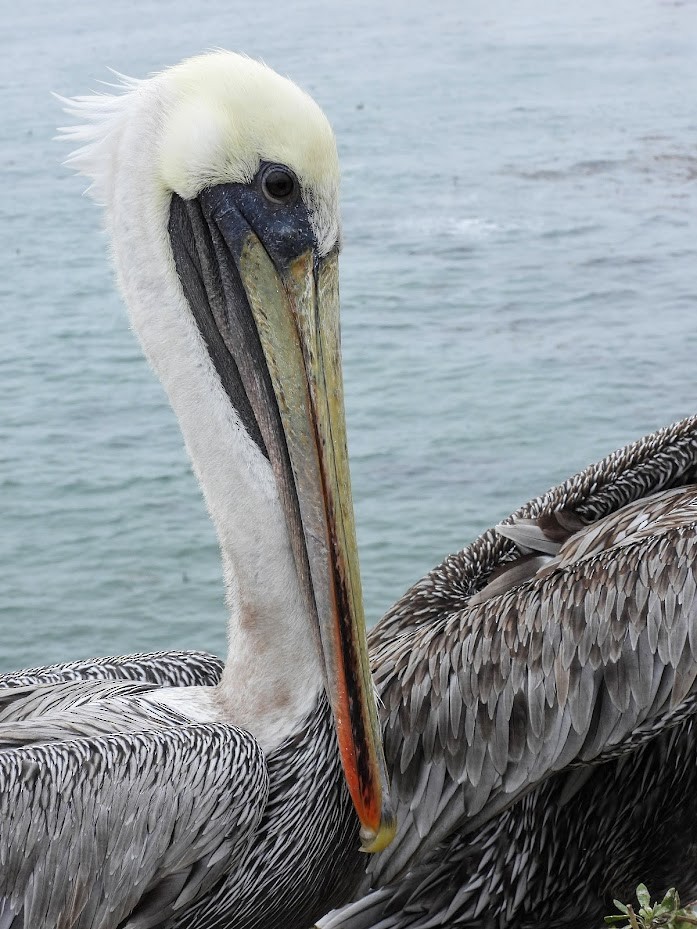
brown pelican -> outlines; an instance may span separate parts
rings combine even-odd
[[[83,145],[71,161],[93,180],[93,191],[104,204],[118,278],[138,336],[172,403],[219,536],[229,602],[229,653],[223,669],[205,656],[166,654],[84,662],[9,675],[0,697],[0,929],[145,929],[152,926],[304,928],[331,906],[345,902],[359,880],[363,851],[378,852],[395,832],[367,656],[346,449],[338,329],[338,170],[334,136],[322,112],[298,87],[250,59],[222,52],[194,59],[141,83],[131,82],[120,96],[82,99],[68,105],[88,124],[67,134]]]
[[[606,895],[626,893],[641,878],[656,884],[683,879],[687,896],[697,891],[697,868],[690,838],[697,825],[693,804],[675,802],[697,786],[692,718],[697,670],[696,527],[697,421],[692,418],[618,452],[527,505],[415,585],[370,635],[370,646],[398,824],[396,842],[371,858],[356,892],[357,862],[334,755],[313,745],[328,729],[315,702],[304,708],[312,729],[299,724],[274,751],[263,743],[280,726],[274,701],[282,674],[286,685],[305,678],[311,638],[288,628],[286,647],[298,646],[290,670],[271,658],[262,707],[250,697],[245,664],[265,665],[235,628],[221,688],[236,670],[242,688],[235,715],[265,753],[273,798],[245,834],[234,819],[244,803],[227,812],[245,849],[227,848],[229,873],[210,881],[185,857],[189,886],[175,899],[177,879],[163,875],[173,925],[188,926],[301,925],[322,900],[328,909],[355,893],[356,900],[320,922],[325,928],[586,926],[603,912]],[[306,616],[323,588],[312,569],[316,491],[302,464],[327,431],[334,409],[311,407],[324,432],[313,446],[293,417],[299,370],[310,375],[299,383],[316,400],[328,360],[323,341],[337,323],[298,312],[315,282],[320,304],[335,308],[336,155],[313,149],[316,110],[259,67],[222,54],[132,86],[125,96],[76,104],[94,127],[73,134],[88,144],[75,158],[106,202],[121,284],[143,343],[171,396],[220,536],[234,620],[244,606],[259,621],[257,599],[271,598],[274,632],[291,592]],[[205,701],[200,690],[147,691],[144,679],[176,683],[184,669],[199,684],[216,682],[219,668],[204,656],[158,656],[45,670],[38,678],[99,676],[100,713],[112,728],[125,698],[141,704],[137,731],[109,737],[107,756],[139,751],[145,722],[157,755],[142,777],[158,777],[178,732],[169,711],[196,720]],[[331,795],[318,813],[349,825],[331,830],[312,862],[325,855],[312,905],[292,847],[301,831],[298,820],[275,836],[269,823],[282,824],[295,783],[310,757],[318,779],[334,765]],[[85,757],[98,738],[59,742],[62,785],[85,766],[101,777],[101,755]],[[142,307],[167,309],[175,267],[182,285],[164,331]],[[15,788],[12,800],[26,802],[26,834],[33,828],[37,793]],[[211,819],[209,809],[178,827],[188,855],[196,826]],[[151,838],[138,831],[136,849],[163,848],[157,809]],[[207,723],[222,743],[253,747],[254,740]],[[146,901],[143,919],[114,925],[157,925],[163,914]],[[6,742],[25,730],[10,698]],[[24,756],[32,778],[55,743]],[[89,700],[68,732],[97,725]],[[239,163],[240,139],[254,130],[250,164]],[[306,342],[299,351],[285,301],[292,305]],[[132,839],[119,831],[98,836],[120,850]],[[264,896],[277,867],[279,912]],[[271,486],[275,532],[260,518]],[[378,847],[391,833],[387,815],[383,827],[369,825]],[[48,706],[29,673],[29,704]],[[302,263],[310,241],[316,244],[313,274]],[[286,902],[296,888],[304,906],[301,916]],[[297,541],[306,530],[307,573]],[[244,70],[264,75],[265,92]],[[266,590],[271,565],[282,576]],[[156,226],[162,234],[153,241],[143,232]],[[115,818],[132,812],[126,797]],[[245,355],[232,336],[245,334]],[[150,118],[131,120],[140,105]],[[138,682],[116,687],[117,675]]]

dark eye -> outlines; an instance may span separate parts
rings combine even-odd
[[[295,195],[297,188],[297,181],[293,173],[287,168],[277,165],[270,165],[265,170],[261,179],[261,185],[263,193],[269,200],[279,203],[285,203],[291,200]]]

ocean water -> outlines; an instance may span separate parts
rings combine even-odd
[[[73,0],[68,5],[41,0],[31,4],[5,4],[0,42],[0,261],[0,669],[77,657],[171,647],[224,648],[225,607],[215,538],[185,456],[177,424],[133,337],[113,284],[97,207],[80,195],[85,183],[60,165],[67,152],[51,138],[64,119],[50,91],[68,95],[98,90],[110,67],[138,77],[207,48],[222,46],[263,58],[314,94],[335,125],[343,166],[342,307],[347,416],[366,607],[372,622],[426,570],[530,497],[627,441],[697,410],[697,3],[648,0],[591,0],[582,4],[440,0],[431,4],[302,0],[288,4]]]

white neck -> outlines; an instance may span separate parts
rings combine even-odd
[[[284,516],[270,464],[244,430],[218,378],[178,280],[168,234],[169,197],[158,191],[158,183],[143,166],[158,164],[154,153],[143,153],[149,142],[139,130],[139,120],[131,120],[124,128],[120,151],[139,151],[138,162],[124,164],[116,171],[107,211],[119,284],[146,355],[164,386],[177,417],[220,542],[230,615],[228,629],[229,651],[218,696],[225,718],[250,730],[267,749],[293,730],[293,723],[310,711],[324,682],[311,623],[304,608]],[[147,122],[148,106],[163,107],[162,95],[142,95],[143,120]]]

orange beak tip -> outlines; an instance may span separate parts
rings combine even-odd
[[[393,816],[382,818],[377,831],[363,826],[360,831],[361,846],[360,851],[367,854],[372,854],[377,853],[385,849],[394,839],[396,832],[396,820]]]

